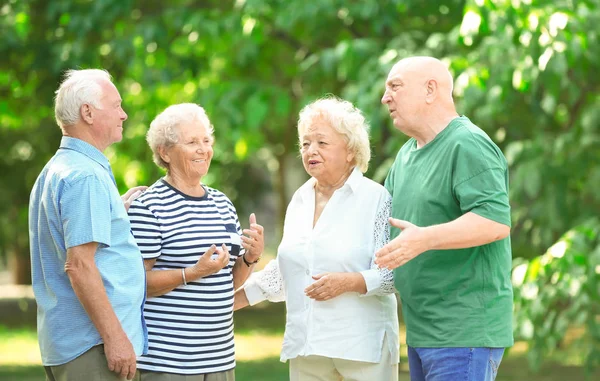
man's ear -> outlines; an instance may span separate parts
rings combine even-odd
[[[80,109],[80,115],[82,120],[88,124],[93,124],[93,111],[92,107],[88,104],[83,104]]]
[[[427,81],[426,86],[426,102],[429,104],[433,103],[433,101],[437,98],[439,90],[439,87],[437,82],[435,79],[431,79]]]

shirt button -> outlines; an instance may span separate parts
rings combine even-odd
[[[310,271],[308,270],[306,270],[306,275],[309,275],[310,273]]]

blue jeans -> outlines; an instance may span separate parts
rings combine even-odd
[[[504,348],[415,348],[408,346],[408,354],[410,377],[411,381],[494,381],[504,353]]]

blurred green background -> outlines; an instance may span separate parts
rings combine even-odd
[[[30,283],[27,216],[29,192],[39,172],[58,147],[61,134],[53,118],[53,96],[65,69],[105,67],[113,75],[128,114],[123,141],[107,150],[120,189],[152,183],[163,174],[153,163],[144,137],[150,121],[168,105],[181,102],[197,102],[205,108],[215,127],[215,156],[204,182],[225,192],[235,203],[244,226],[251,211],[267,229],[268,251],[274,253],[281,234],[281,223],[288,200],[306,177],[298,156],[296,122],[300,107],[317,98],[331,93],[351,101],[364,111],[370,121],[373,158],[367,175],[381,183],[405,137],[394,129],[381,102],[386,74],[397,60],[410,55],[433,55],[447,63],[455,79],[457,109],[486,131],[505,153],[510,166],[515,299],[515,344],[502,365],[499,378],[507,380],[599,379],[600,354],[600,0],[509,0],[444,1],[406,0],[234,0],[173,1],[93,0],[11,0],[0,2],[0,177],[0,301],[0,379],[42,379],[35,337],[35,307],[28,287],[13,285]],[[267,306],[237,314],[239,380],[287,379],[286,366],[277,362],[284,316],[282,306]],[[406,364],[400,368],[406,378]]]

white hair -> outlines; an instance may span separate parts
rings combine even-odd
[[[83,104],[89,104],[95,107],[99,107],[102,94],[101,80],[105,80],[112,83],[112,78],[106,70],[98,69],[85,69],[81,70],[69,70],[65,73],[65,77],[55,94],[55,117],[58,125],[64,130],[65,127],[73,125],[79,121],[80,117],[80,109]]]
[[[207,130],[212,137],[214,129],[204,109],[199,105],[192,103],[183,103],[169,106],[157,116],[151,123],[146,136],[147,141],[153,153],[153,160],[159,166],[168,170],[168,163],[165,162],[160,155],[159,148],[162,147],[167,148],[173,145],[179,141],[179,127],[184,124],[196,122],[200,122]]]
[[[354,154],[354,159],[357,167],[364,174],[367,170],[371,155],[369,139],[369,126],[362,112],[351,103],[333,96],[317,100],[307,105],[300,111],[298,123],[298,133],[300,141],[300,147],[302,147],[302,137],[308,128],[312,125],[315,120],[323,120],[336,131],[342,135],[346,141],[348,150]]]

